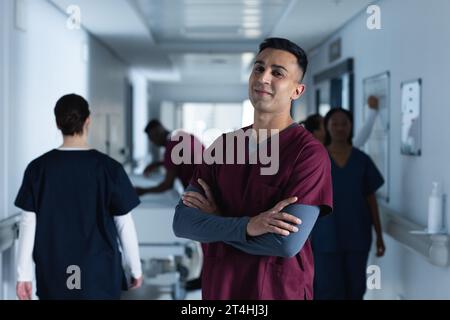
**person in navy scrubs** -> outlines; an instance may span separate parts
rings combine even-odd
[[[324,122],[326,133],[325,143],[330,156],[333,182],[333,189],[334,207],[333,214],[321,219],[314,228],[312,235],[312,241],[315,263],[315,278],[314,285],[315,299],[321,300],[334,299],[341,299],[362,300],[366,290],[366,272],[368,256],[372,241],[372,226],[376,235],[376,254],[379,258],[384,255],[385,250],[375,192],[383,185],[384,181],[382,176],[369,156],[352,145],[353,117],[349,111],[342,109],[332,109],[325,117]]]
[[[34,160],[27,166],[22,183],[15,202],[16,206],[24,210],[20,230],[17,293],[19,299],[32,299],[33,259],[35,263],[36,295],[41,299],[120,299],[121,291],[127,289],[128,285],[122,266],[122,253],[131,268],[131,288],[138,288],[142,283],[142,272],[140,263],[136,233],[130,211],[139,204],[139,200],[121,164],[106,155],[88,147],[87,141],[90,113],[87,101],[80,96],[72,94],[59,99],[54,110],[58,129],[62,131],[64,143],[60,148],[52,150]],[[119,249],[118,240],[120,240],[123,253]]]
[[[202,294],[204,299],[313,299],[313,256],[309,239],[310,233],[318,217],[330,213],[332,209],[332,193],[330,161],[324,146],[290,117],[291,103],[301,97],[305,90],[302,80],[307,68],[307,56],[300,47],[288,40],[279,38],[268,38],[261,44],[249,81],[249,96],[254,108],[254,124],[232,133],[224,134],[205,153],[216,147],[215,155],[219,154],[221,142],[234,135],[252,132],[245,140],[245,162],[236,161],[236,152],[232,161],[198,165],[187,191],[176,208],[173,224],[174,231],[177,236],[204,242],[204,261],[202,277]],[[255,151],[255,144],[259,144],[257,149],[268,148],[279,160],[278,170],[270,174],[262,174],[263,162],[252,163],[249,159]],[[278,129],[277,133],[271,135],[265,140],[259,129]],[[235,146],[223,143],[223,154],[228,156]],[[273,147],[278,142],[279,150]]]

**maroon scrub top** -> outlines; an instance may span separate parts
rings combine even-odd
[[[308,132],[299,125],[294,125],[280,132],[279,137],[280,166],[277,175],[260,175],[261,164],[204,164],[198,165],[190,184],[201,190],[201,186],[196,181],[200,177],[212,188],[216,200],[224,216],[235,217],[257,215],[271,208],[280,201],[293,196],[298,197],[297,204],[320,206],[322,215],[330,213],[332,209],[332,185],[330,169],[330,160],[325,148]],[[204,262],[202,276],[202,289],[203,299],[212,300],[239,299],[263,300],[276,299],[312,299],[314,269],[313,256],[309,238],[299,253],[291,259],[273,256],[259,256],[248,254],[222,242],[204,244]],[[246,146],[246,157],[248,157],[248,140]],[[252,127],[247,127],[242,130],[247,130]]]
[[[196,163],[201,163],[202,156],[204,149],[203,144],[193,135],[182,131],[178,131],[173,134],[175,136],[181,136],[181,138],[174,140],[168,139],[165,147],[164,160],[163,159],[164,167],[168,170],[175,170],[177,178],[179,178],[185,188],[188,186],[194,172]],[[191,154],[189,163],[175,164],[172,158],[172,150],[177,144],[182,143],[185,138],[190,140],[190,146]],[[196,145],[201,146],[200,148],[196,148]]]

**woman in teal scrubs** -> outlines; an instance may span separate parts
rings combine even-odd
[[[314,285],[315,299],[347,299],[358,300],[363,299],[366,288],[366,272],[368,256],[372,241],[372,226],[375,228],[377,256],[382,256],[385,250],[375,193],[384,183],[383,178],[370,157],[352,145],[353,119],[351,113],[343,109],[332,109],[326,116],[324,121],[326,132],[325,144],[330,155],[333,186],[334,210],[333,214],[320,219],[314,228],[312,235],[312,240],[315,264],[315,276]]]

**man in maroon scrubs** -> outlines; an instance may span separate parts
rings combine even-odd
[[[246,133],[250,130],[256,133],[257,149],[269,148],[271,157],[279,162],[276,171],[264,175],[265,163],[249,161],[256,149],[251,147],[252,135],[247,135],[245,146],[245,161],[225,162],[205,163],[197,167],[188,189],[176,209],[173,225],[174,231],[177,236],[204,242],[204,262],[202,278],[202,293],[204,299],[312,299],[314,265],[309,235],[318,217],[332,211],[332,189],[329,157],[324,147],[303,128],[294,122],[290,115],[291,103],[303,94],[305,87],[301,82],[307,67],[307,57],[301,48],[286,39],[270,38],[261,44],[249,81],[249,96],[255,110],[253,126],[222,136],[222,141],[216,141],[205,153],[214,147],[216,156],[223,146],[224,155],[228,155],[239,147],[230,144],[226,138],[233,134]],[[274,134],[270,131],[268,139],[264,139],[263,130],[280,130]]]
[[[147,124],[145,131],[150,141],[158,147],[165,147],[164,157],[163,161],[150,164],[145,168],[144,173],[146,176],[156,169],[160,166],[164,166],[166,170],[165,178],[158,186],[146,188],[137,187],[136,190],[139,196],[149,193],[159,193],[164,192],[172,188],[176,178],[179,178],[185,189],[189,184],[189,182],[193,175],[196,164],[201,163],[201,158],[204,147],[202,143],[193,135],[179,130],[171,133],[157,120],[153,119]],[[179,144],[184,144],[188,146],[188,155],[189,161],[180,163],[172,158],[172,153]]]

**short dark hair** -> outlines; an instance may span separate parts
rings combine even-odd
[[[323,121],[323,117],[319,114],[314,114],[309,116],[303,121],[299,123],[304,126],[306,130],[312,133],[315,131],[320,129],[321,123]]]
[[[331,142],[331,136],[328,130],[328,124],[332,116],[337,113],[340,112],[344,114],[347,117],[351,124],[351,130],[347,142],[351,145],[353,144],[352,140],[353,136],[353,114],[349,111],[342,108],[332,108],[326,115],[324,119],[324,125],[326,133],[325,140],[325,146],[328,146]]]
[[[163,127],[160,121],[156,119],[152,119],[146,126],[144,131],[148,134],[149,134],[151,130],[157,127]]]
[[[306,54],[304,50],[296,44],[287,39],[279,38],[266,38],[260,45],[258,54],[264,50],[268,48],[283,50],[288,52],[294,55],[297,59],[298,64],[303,73],[303,77],[299,80],[302,81],[306,73],[308,65],[308,59]]]
[[[74,94],[69,94],[62,97],[57,101],[54,111],[58,128],[62,131],[63,135],[72,136],[76,134],[83,134],[83,127],[86,120],[90,114],[88,102],[82,97],[78,95]]]

